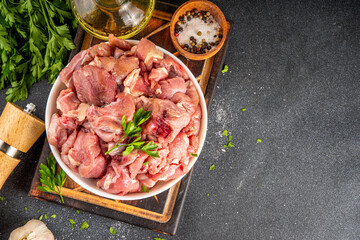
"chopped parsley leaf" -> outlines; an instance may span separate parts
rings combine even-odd
[[[76,210],[76,214],[79,214],[79,210]]]
[[[209,171],[215,170],[215,166],[216,165],[212,164],[209,169]]]
[[[2,195],[0,198],[0,201],[4,201],[4,197]]]
[[[89,225],[86,221],[84,222],[83,222],[80,228],[81,229],[86,229],[90,226]]]
[[[110,227],[109,230],[112,235],[115,235],[117,232],[114,228]]]
[[[229,72],[228,71],[228,66],[226,65],[224,65],[224,68],[220,71],[223,73]]]
[[[166,240],[166,239],[154,237],[154,240]]]
[[[261,139],[257,139],[258,144],[259,143],[262,143],[262,140]]]
[[[76,223],[73,219],[69,219],[70,225],[71,223],[71,228],[74,229],[74,224],[76,224]]]
[[[38,209],[37,212],[40,212],[41,210],[42,209]]]
[[[39,218],[39,222],[40,221],[43,219],[43,215],[42,214]]]
[[[209,193],[207,193],[207,197],[209,197]]]
[[[57,215],[55,214],[51,215],[50,217],[55,219]]]
[[[233,147],[235,146],[231,143],[233,142],[229,142],[227,146],[229,147]]]
[[[193,153],[190,153],[190,155],[194,157],[198,157],[198,155]]]
[[[224,130],[222,134],[224,136],[228,136],[228,131],[226,130]]]
[[[143,163],[144,166],[148,164],[150,162],[148,160]]]
[[[45,215],[44,213],[44,218],[47,219],[48,218],[46,213]]]
[[[142,192],[149,192],[149,191],[145,185],[142,185],[141,188]]]
[[[246,108],[242,108],[243,113],[245,110],[246,112]]]
[[[27,207],[25,205],[24,210],[27,211]]]

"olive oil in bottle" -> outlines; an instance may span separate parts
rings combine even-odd
[[[71,0],[74,14],[81,25],[86,31],[98,38],[105,40],[107,40],[109,34],[113,34],[118,37],[126,39],[135,35],[139,32],[146,26],[150,19],[153,11],[154,10],[155,0]]]

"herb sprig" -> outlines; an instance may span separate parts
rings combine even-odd
[[[45,192],[54,192],[58,194],[60,197],[63,204],[64,202],[63,198],[61,194],[62,187],[64,184],[67,178],[64,171],[61,169],[56,175],[56,162],[55,157],[51,155],[47,157],[47,165],[41,163],[39,172],[41,173],[40,181],[42,185],[43,186],[38,186],[38,190]]]
[[[71,11],[71,5],[69,0],[59,0],[55,1],[41,0],[1,0],[0,5],[0,90],[11,84],[11,88],[6,91],[7,96],[6,101],[12,101],[25,100],[28,96],[28,89],[35,83],[47,77],[50,82],[54,82],[59,73],[64,66],[69,50],[75,48],[70,31],[76,29],[76,22]],[[68,27],[72,25],[72,29]]]
[[[119,147],[126,146],[126,149],[122,153],[123,156],[127,156],[135,149],[137,149],[144,152],[150,156],[154,158],[160,157],[158,152],[154,151],[159,147],[152,142],[145,143],[147,142],[141,140],[140,134],[142,131],[142,127],[138,127],[149,119],[151,115],[151,111],[144,111],[142,107],[135,113],[133,121],[126,122],[126,115],[123,115],[122,120],[122,125],[124,132],[124,136],[117,142],[115,146],[105,153],[106,155]],[[126,138],[132,138],[135,137],[137,138],[129,143],[125,143],[119,144]]]

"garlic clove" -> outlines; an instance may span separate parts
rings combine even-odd
[[[35,219],[33,219],[29,221],[23,226],[18,228],[11,232],[9,239],[10,240],[53,240],[55,239],[53,234],[52,233],[43,222]]]

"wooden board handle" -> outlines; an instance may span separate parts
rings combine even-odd
[[[8,177],[12,172],[17,165],[19,164],[20,160],[13,158],[0,151],[0,191],[1,189]]]
[[[45,125],[43,121],[36,117],[32,115],[26,113],[19,107],[12,103],[8,102],[0,118],[0,139],[5,142],[9,145],[23,152],[27,152],[37,140],[45,130]]]

